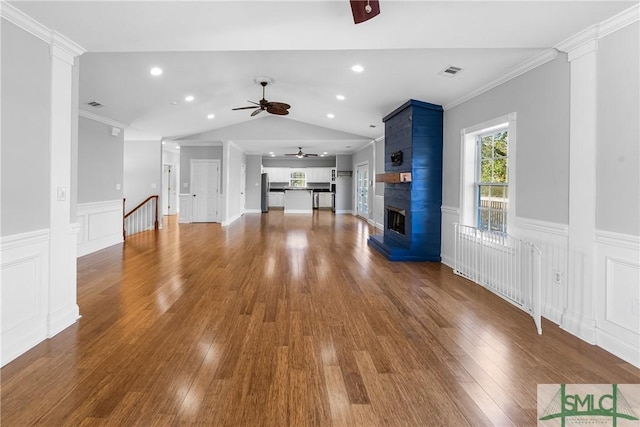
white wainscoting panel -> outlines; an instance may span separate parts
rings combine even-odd
[[[179,214],[179,218],[178,223],[191,223],[192,219],[192,194],[180,193],[179,196],[179,208],[180,206]]]
[[[384,217],[385,211],[384,200],[384,196],[375,195],[374,207],[374,217],[373,219],[375,227],[381,230],[384,230]]]
[[[0,242],[1,250],[1,308],[2,312],[1,325],[1,362],[3,366],[43,340],[47,338],[48,330],[49,270],[49,230],[45,229],[11,236],[3,237]]]
[[[455,252],[455,233],[454,224],[460,222],[459,215],[459,207],[441,206],[441,262],[449,267],[454,268],[455,260],[454,262]]]
[[[535,220],[515,216],[515,224],[509,227],[509,232],[520,239],[531,241],[540,249],[542,257],[542,275],[541,279],[542,307],[542,316],[557,324],[561,324],[562,316],[566,306],[568,253],[568,225]]]
[[[108,201],[78,204],[77,211],[77,221],[80,227],[78,238],[78,256],[82,256],[119,243],[123,242],[123,204],[121,200]]]
[[[598,230],[595,237],[596,245],[596,276],[595,280],[596,322],[596,337],[598,345],[630,363],[640,368],[640,237]]]

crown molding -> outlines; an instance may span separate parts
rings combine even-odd
[[[548,49],[531,58],[509,69],[505,74],[458,99],[448,104],[443,106],[443,110],[448,110],[472,99],[512,79],[555,59],[558,55],[558,51],[554,49]]]
[[[79,116],[89,119],[111,126],[117,127],[123,129],[127,128],[128,125],[118,121],[96,114],[85,110],[79,109]]]
[[[52,30],[40,23],[12,5],[4,1],[0,1],[0,16],[4,19],[51,45],[58,47],[74,57],[81,55],[87,51],[76,43],[65,36],[57,32]]]
[[[585,53],[597,49],[597,41],[623,28],[640,20],[640,2],[627,9],[598,24],[593,25],[581,31],[559,43],[554,46],[558,50],[569,53],[579,48],[579,54],[574,56],[578,57]]]

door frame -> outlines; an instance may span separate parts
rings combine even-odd
[[[214,217],[213,222],[220,222],[221,210],[221,173],[222,175],[221,166],[221,159],[190,159],[190,199],[193,206],[193,184],[194,180],[193,171],[193,164],[213,164],[217,166],[217,174],[218,186],[216,194],[216,213]],[[194,211],[192,205],[191,209],[192,223],[193,221]]]
[[[368,221],[371,210],[371,205],[370,201],[371,197],[371,187],[370,183],[371,179],[371,171],[369,165],[369,161],[366,161],[355,164],[355,172],[354,176],[355,180],[354,191],[355,198],[354,203],[354,211],[355,215],[360,217]],[[359,178],[358,173],[359,169],[366,166],[367,172],[366,189],[367,187],[367,209],[366,216],[362,216],[359,210],[358,201],[360,188],[359,187]]]

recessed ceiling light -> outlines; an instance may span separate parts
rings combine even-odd
[[[275,157],[275,154],[271,154],[271,157]]]
[[[337,96],[336,94],[336,99],[341,100],[345,100],[345,96],[340,94],[338,94]]]
[[[157,67],[153,67],[152,69],[151,67],[150,74],[153,76],[158,76],[162,75],[163,71],[161,68]]]
[[[352,71],[357,72],[355,73],[360,73],[364,71],[364,70],[363,66],[359,65],[355,65],[351,67]]]
[[[165,141],[162,141],[162,145],[165,145]]]
[[[207,117],[208,119],[212,119],[216,116],[213,114],[208,114]]]
[[[181,147],[179,146],[177,146],[176,149],[180,150]]]
[[[194,100],[195,99],[194,96],[190,95],[189,95],[185,97],[185,101],[190,102]]]
[[[171,100],[170,105],[177,105],[177,101],[172,101]]]
[[[320,157],[325,157],[325,155],[323,154],[321,154]]]
[[[274,154],[274,152],[269,152],[270,155]]]
[[[324,155],[327,155],[329,153],[327,152],[323,152]]]
[[[336,116],[334,114],[330,113],[328,113],[327,116],[328,118],[332,119]]]

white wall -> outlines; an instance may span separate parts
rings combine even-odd
[[[120,132],[118,136],[112,136],[111,131],[112,126],[80,116],[79,120],[78,169],[78,204],[111,200],[121,200],[123,196],[122,186],[123,182],[124,150],[124,132]]]
[[[245,210],[248,212],[261,212],[261,183],[262,161],[261,155],[256,154],[254,155],[246,155],[246,191]]]
[[[1,201],[2,211],[0,227],[0,235],[5,236],[36,230],[49,228],[49,174],[50,91],[51,81],[50,46],[43,41],[34,37],[3,19],[1,33],[2,89],[1,93],[2,111],[2,121],[1,134],[2,141],[1,172]]]
[[[124,179],[123,194],[126,199],[125,207],[127,212],[134,208],[148,197],[152,195],[158,195],[162,198],[161,190],[162,174],[162,152],[160,140],[148,141],[140,141],[136,140],[130,141],[126,140],[126,129],[125,131],[124,154]]]
[[[72,200],[76,201],[72,176],[76,145],[74,140],[77,134],[75,117],[77,113],[77,72],[74,58],[83,52],[77,45],[18,12],[9,3],[2,3],[1,14],[2,110],[1,203],[0,272],[2,295],[1,302],[0,363],[4,365],[40,342],[55,335],[75,322],[79,316],[79,308],[76,302],[76,240],[77,226],[70,221],[76,215],[71,210]]]
[[[640,72],[639,55],[640,25],[636,23],[612,34],[600,40],[597,55],[598,90],[597,95],[598,113],[596,155],[596,192],[596,225],[598,229],[638,236],[640,232],[640,192],[637,185],[640,181],[640,89],[638,76]]]
[[[246,161],[242,152],[237,146],[231,143],[225,143],[224,148],[223,176],[227,177],[223,181],[223,186],[226,197],[224,197],[225,205],[223,212],[225,212],[225,216],[222,220],[222,226],[229,225],[240,217],[243,213],[243,208],[241,204],[241,164]]]
[[[602,37],[594,30],[593,40],[585,43],[583,36],[577,44],[566,43],[568,55],[562,52],[553,60],[445,112],[442,243],[443,261],[451,265],[453,258],[453,223],[459,219],[461,130],[512,112],[517,113],[516,198],[514,223],[508,225],[510,233],[535,243],[542,250],[542,282],[543,316],[590,343],[601,346],[636,366],[640,366],[640,236],[640,199],[639,96],[639,29],[636,15],[635,23]],[[595,177],[592,185],[570,177],[569,164],[580,164],[584,175]],[[578,133],[595,138],[595,149],[592,156],[584,139],[575,137]],[[595,93],[594,115],[580,100],[589,99],[589,93]],[[595,211],[579,211],[584,201],[593,203]],[[595,216],[594,227],[580,218]],[[611,28],[614,24],[604,23],[598,28]],[[557,272],[560,279],[556,284],[552,278]],[[626,19],[617,19],[616,23],[628,23]],[[583,163],[582,158],[594,160]]]

